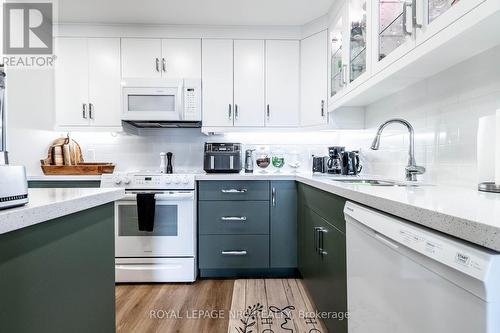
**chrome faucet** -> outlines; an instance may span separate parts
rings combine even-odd
[[[380,145],[380,141],[381,135],[386,126],[393,123],[399,123],[406,126],[409,132],[409,153],[408,164],[406,168],[405,167],[406,179],[408,181],[417,181],[417,175],[424,174],[426,170],[424,167],[416,165],[415,159],[414,146],[414,130],[411,124],[407,121],[403,119],[390,119],[382,124],[379,128],[371,146],[371,150],[378,150]]]

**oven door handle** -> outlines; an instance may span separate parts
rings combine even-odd
[[[183,192],[173,193],[157,192],[151,191],[153,192],[137,192],[127,193],[124,198],[123,200],[129,200],[127,201],[136,200],[137,193],[138,194],[144,193],[155,194],[155,199],[158,201],[164,201],[183,200],[187,200],[194,199],[194,192]]]

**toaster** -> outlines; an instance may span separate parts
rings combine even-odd
[[[242,170],[241,143],[205,143],[204,156],[204,170],[208,173],[238,173]]]
[[[3,209],[23,205],[28,203],[28,188],[25,167],[21,166],[0,165],[0,209]]]

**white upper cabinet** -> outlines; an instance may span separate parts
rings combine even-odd
[[[348,37],[349,33],[347,27],[347,6],[342,6],[342,7],[329,28],[328,33],[329,38],[328,43],[329,60],[328,67],[329,77],[328,84],[329,100],[331,100],[346,87],[348,81],[349,57],[349,46]]]
[[[158,39],[139,39],[125,38],[121,40],[122,66],[122,77],[127,78],[160,78],[162,74],[162,61],[161,57],[162,47],[162,42]]]
[[[120,57],[120,40],[107,38],[91,38],[88,40],[89,76],[89,117],[91,126],[106,127],[112,127],[121,126],[121,94]]]
[[[233,40],[213,39],[204,39],[202,42],[202,81],[203,87],[202,91],[203,95],[202,102],[202,118],[203,126],[210,127],[226,127],[233,126]]]
[[[412,21],[412,10],[411,1],[397,1],[377,0],[373,9],[373,16],[372,25],[374,50],[373,55],[374,67],[374,71],[378,72],[403,56],[415,47],[414,28]]]
[[[234,125],[241,127],[264,126],[264,115],[265,91],[264,87],[265,77],[265,48],[263,40],[234,40]]]
[[[369,32],[371,20],[371,1],[367,0],[348,0],[347,10],[348,28],[348,32],[347,37],[349,69],[348,70],[348,83],[352,86],[356,85],[362,82],[371,74],[371,56],[370,52],[372,43],[369,37]]]
[[[300,109],[302,126],[313,126],[326,124],[328,119],[327,115],[328,77],[327,73],[328,69],[328,35],[326,30],[306,38],[301,41],[301,107]]]
[[[57,38],[56,43],[57,56],[56,65],[56,84],[55,97],[56,109],[56,127],[61,129],[66,128],[108,128],[121,126],[120,91],[120,40],[115,38]]]
[[[88,72],[88,61],[87,38],[58,38],[55,43],[57,56],[55,64],[55,89],[56,125],[59,127],[87,126],[89,124],[88,107],[88,95],[89,83]]]
[[[199,79],[201,76],[201,39],[162,39],[162,65],[163,77],[176,79],[181,78]]]
[[[414,22],[416,30],[416,40],[418,45],[422,43],[465,15],[478,5],[486,1],[487,0],[468,0],[456,1],[434,0],[413,0],[412,6],[414,15]]]
[[[201,75],[201,39],[152,39],[130,38],[124,38],[121,40],[122,58],[122,77],[129,78],[188,78],[199,79]]]
[[[265,82],[266,90],[266,104],[265,125],[271,127],[293,127],[299,125],[299,110],[300,82],[299,78],[300,72],[300,41],[266,40],[266,78]]]

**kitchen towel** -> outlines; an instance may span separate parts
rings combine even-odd
[[[500,186],[500,110],[496,110],[496,137],[494,149],[496,157],[495,172],[495,183]]]
[[[151,232],[154,230],[155,210],[156,204],[155,193],[138,193],[136,198],[137,202],[138,224],[139,231],[144,231]]]
[[[496,114],[492,115],[479,118],[477,145],[477,152],[478,174],[478,183],[489,182],[493,182],[495,179],[495,167],[496,163],[495,161],[496,157],[495,155],[496,147],[495,143],[497,139],[496,132]]]

